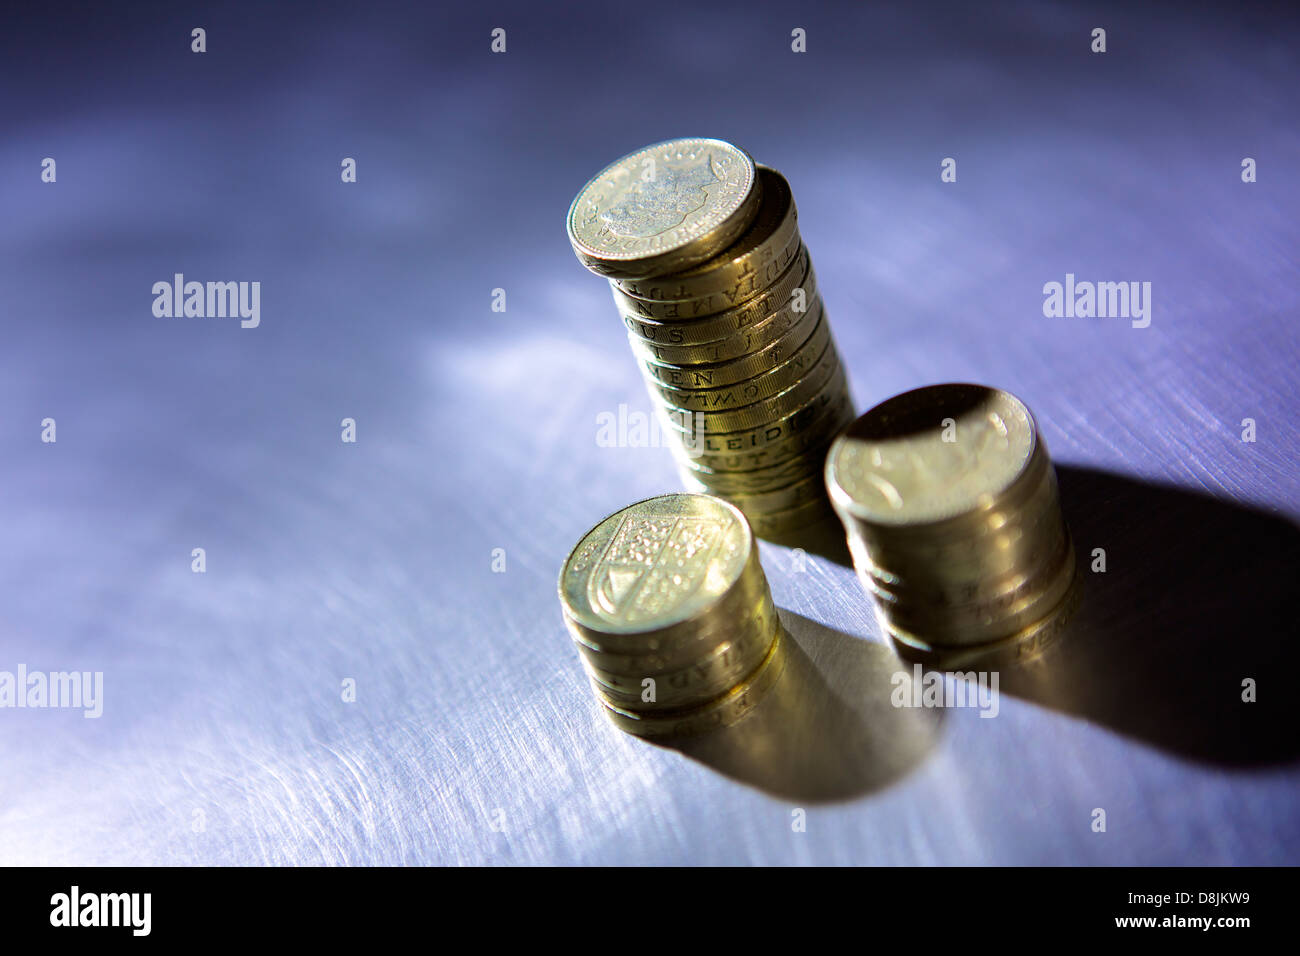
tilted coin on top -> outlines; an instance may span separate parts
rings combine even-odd
[[[594,273],[615,278],[643,278],[686,269],[713,257],[745,231],[759,209],[761,192],[753,159],[738,147],[717,139],[689,138],[662,142],[631,153],[606,167],[581,190],[572,203],[567,219],[569,237],[579,261]]]

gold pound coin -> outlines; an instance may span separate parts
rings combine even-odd
[[[606,715],[618,728],[635,735],[652,738],[677,738],[691,736],[734,724],[748,714],[780,678],[786,666],[785,642],[789,638],[779,629],[765,657],[753,672],[725,693],[703,705],[681,710],[645,713],[622,706],[601,693],[599,687],[593,687],[604,706]]]
[[[1008,574],[1043,557],[1064,539],[1065,530],[1053,481],[1043,480],[1041,491],[1022,512],[998,503],[980,520],[961,523],[947,522],[948,539],[920,533],[911,541],[894,533],[887,537],[876,533],[879,529],[862,529],[856,526],[850,534],[860,545],[871,564],[885,569],[890,579],[933,581],[959,586]]]
[[[1083,587],[1082,576],[1077,567],[1061,602],[1035,623],[1008,637],[986,644],[960,646],[936,644],[892,627],[882,619],[882,625],[901,657],[937,670],[957,670],[975,667],[989,669],[1026,663],[1039,657],[1064,637],[1069,625],[1081,602]]]
[[[746,152],[731,144],[715,139],[679,139],[656,144],[622,157],[601,171],[575,197],[567,218],[568,237],[579,260],[591,271],[610,277],[636,278],[683,270],[712,258],[746,233],[764,202],[757,168]]]
[[[1069,541],[1049,566],[1035,570],[1020,583],[1000,594],[963,603],[942,605],[913,600],[892,602],[873,589],[881,613],[892,628],[944,645],[971,645],[1000,640],[1032,625],[1060,602],[1075,571],[1075,559]]]
[[[845,389],[801,429],[787,439],[753,449],[715,442],[716,436],[705,436],[710,450],[698,446],[690,449],[675,441],[669,446],[680,465],[710,475],[741,475],[778,467],[794,458],[810,457],[818,469],[825,460],[825,450],[837,434],[856,417],[851,397]]]
[[[579,628],[566,616],[566,624],[575,643],[582,655],[601,671],[632,676],[650,676],[684,668],[735,636],[738,630],[756,627],[761,630],[777,613],[765,578],[755,583],[741,582],[717,602],[707,617],[646,634],[622,635],[612,638]]]
[[[801,300],[792,298],[776,311],[751,326],[722,339],[695,345],[671,345],[648,341],[634,334],[628,334],[629,343],[634,353],[644,362],[658,365],[686,367],[705,366],[728,374],[728,381],[718,381],[719,385],[740,380],[774,367],[803,343],[817,326],[822,318],[823,306],[815,291],[811,297]],[[778,342],[785,343],[774,348]]]
[[[699,424],[699,413],[660,411],[667,434],[680,442],[686,457],[713,455],[723,453],[754,452],[798,437],[821,420],[821,416],[832,406],[841,406],[848,398],[846,384],[841,375],[806,404],[784,417],[747,430],[723,433],[711,433]]]
[[[759,293],[774,283],[797,256],[801,243],[797,227],[797,212],[788,183],[777,171],[758,165],[758,182],[761,192],[761,205],[748,229],[726,248],[721,250],[712,258],[686,270],[674,269],[670,275],[660,271],[650,278],[618,278],[619,289],[641,299],[677,301],[696,299],[713,293],[723,294],[737,304]]]
[[[607,699],[621,706],[642,712],[672,710],[701,705],[725,693],[752,672],[766,655],[780,625],[774,611],[764,619],[741,626],[738,621],[734,634],[706,655],[686,666],[657,674],[627,675],[604,671],[592,663],[590,656],[583,656],[586,670],[596,689]]]
[[[680,409],[722,411],[746,406],[784,390],[810,371],[830,343],[829,323],[819,322],[811,335],[773,368],[732,384],[706,388],[673,386],[665,384],[643,370],[643,375],[654,399]]]
[[[715,568],[696,571],[710,578],[702,583],[708,594],[700,606],[678,620],[671,620],[668,615],[657,623],[645,621],[615,626],[609,624],[593,626],[589,620],[579,620],[568,607],[564,609],[564,619],[572,637],[582,647],[612,659],[640,657],[649,660],[664,660],[666,668],[681,666],[724,638],[734,627],[736,620],[749,617],[766,601],[770,601],[770,592],[759,562],[759,555],[746,526],[750,553],[741,572],[729,585],[723,586],[723,571]],[[675,587],[689,587],[689,578],[675,573],[672,577]],[[614,578],[622,577],[622,568],[607,569]],[[702,495],[682,495],[682,497],[709,497]]]
[[[744,433],[782,419],[823,395],[841,390],[846,387],[845,377],[833,344],[828,344],[809,373],[796,380],[792,385],[772,396],[742,408],[717,412],[667,409],[690,417],[669,418],[669,427],[684,432],[680,426],[685,423],[691,432],[718,435],[733,433]]]
[[[850,549],[862,583],[875,600],[879,617],[896,641],[913,649],[979,648],[1004,657],[1006,648],[1042,644],[1043,623],[1065,604],[1070,583],[1077,575],[1072,545],[1061,515],[1054,474],[1030,411],[1009,393],[976,385],[948,385],[923,388],[895,397],[868,411],[838,437],[828,453],[824,474],[830,497],[845,527]]]
[[[704,344],[722,339],[755,325],[778,311],[790,302],[801,298],[806,302],[810,301],[816,289],[816,278],[807,249],[801,248],[800,254],[776,283],[742,304],[716,313],[702,313],[661,318],[648,307],[665,304],[632,299],[611,283],[616,305],[627,329],[644,340],[669,345],[685,345]]]
[[[588,629],[609,635],[639,634],[684,624],[706,615],[715,602],[742,579],[755,545],[744,518],[734,507],[718,499],[699,495],[669,494],[638,502],[605,519],[583,537],[566,560],[559,582],[560,597],[566,615]]]

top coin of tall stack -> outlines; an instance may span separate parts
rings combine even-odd
[[[568,212],[568,235],[578,258],[589,270],[607,277],[653,403],[662,416],[686,488],[719,496],[738,506],[760,536],[780,535],[830,513],[820,472],[831,440],[854,416],[853,404],[817,287],[810,256],[799,235],[797,210],[788,184],[777,171],[757,165],[743,149],[716,139],[678,139],[646,147],[609,165],[580,191]]]

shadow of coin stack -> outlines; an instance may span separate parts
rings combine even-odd
[[[761,537],[780,535],[830,514],[822,475],[824,456],[833,436],[854,417],[853,406],[810,259],[799,232],[797,211],[790,187],[778,171],[756,165],[743,150],[719,140],[687,139],[657,144],[624,157],[602,171],[576,196],[568,217],[569,236],[579,260],[592,271],[607,277],[652,401],[660,415],[686,489],[721,496],[740,508]]]
[[[1079,599],[1080,577],[1070,536],[1061,514],[1054,470],[1029,409],[1010,393],[978,385],[954,384],[923,387],[897,396],[868,411],[837,438],[826,460],[826,479],[832,501],[841,518],[859,577],[875,601],[880,621],[902,657],[944,670],[974,663],[997,665],[1034,657],[1059,637]]]
[[[681,737],[730,724],[744,716],[779,677],[785,665],[783,632],[761,564],[757,544],[741,511],[718,498],[696,494],[672,494],[641,501],[603,520],[580,540],[566,560],[558,584],[565,623],[578,648],[592,686],[608,717],[622,730],[644,737]]]

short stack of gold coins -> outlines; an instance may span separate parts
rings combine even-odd
[[[950,384],[920,388],[889,399],[861,416],[833,443],[825,466],[830,497],[843,523],[859,578],[876,603],[878,617],[901,656],[939,669],[978,663],[1012,663],[1035,656],[1057,639],[1078,601],[1080,584],[1072,542],[1060,511],[1055,473],[1031,412],[1020,400],[1006,392],[978,385]]]
[[[645,737],[679,737],[731,724],[745,715],[784,670],[783,632],[759,558],[759,549],[745,517],[736,507],[716,497],[697,494],[670,494],[638,502],[604,519],[581,539],[568,556],[560,575],[559,592],[565,623],[577,646],[594,691],[609,718],[622,730]]]
[[[758,165],[739,147],[715,139],[685,139],[656,144],[623,157],[598,174],[575,198],[568,216],[569,238],[581,263],[607,278],[653,404],[664,422],[685,488],[721,496],[741,508],[760,537],[780,535],[830,513],[821,472],[827,448],[835,434],[854,417],[854,409],[808,252],[799,233],[797,209],[788,183],[777,171]]]

